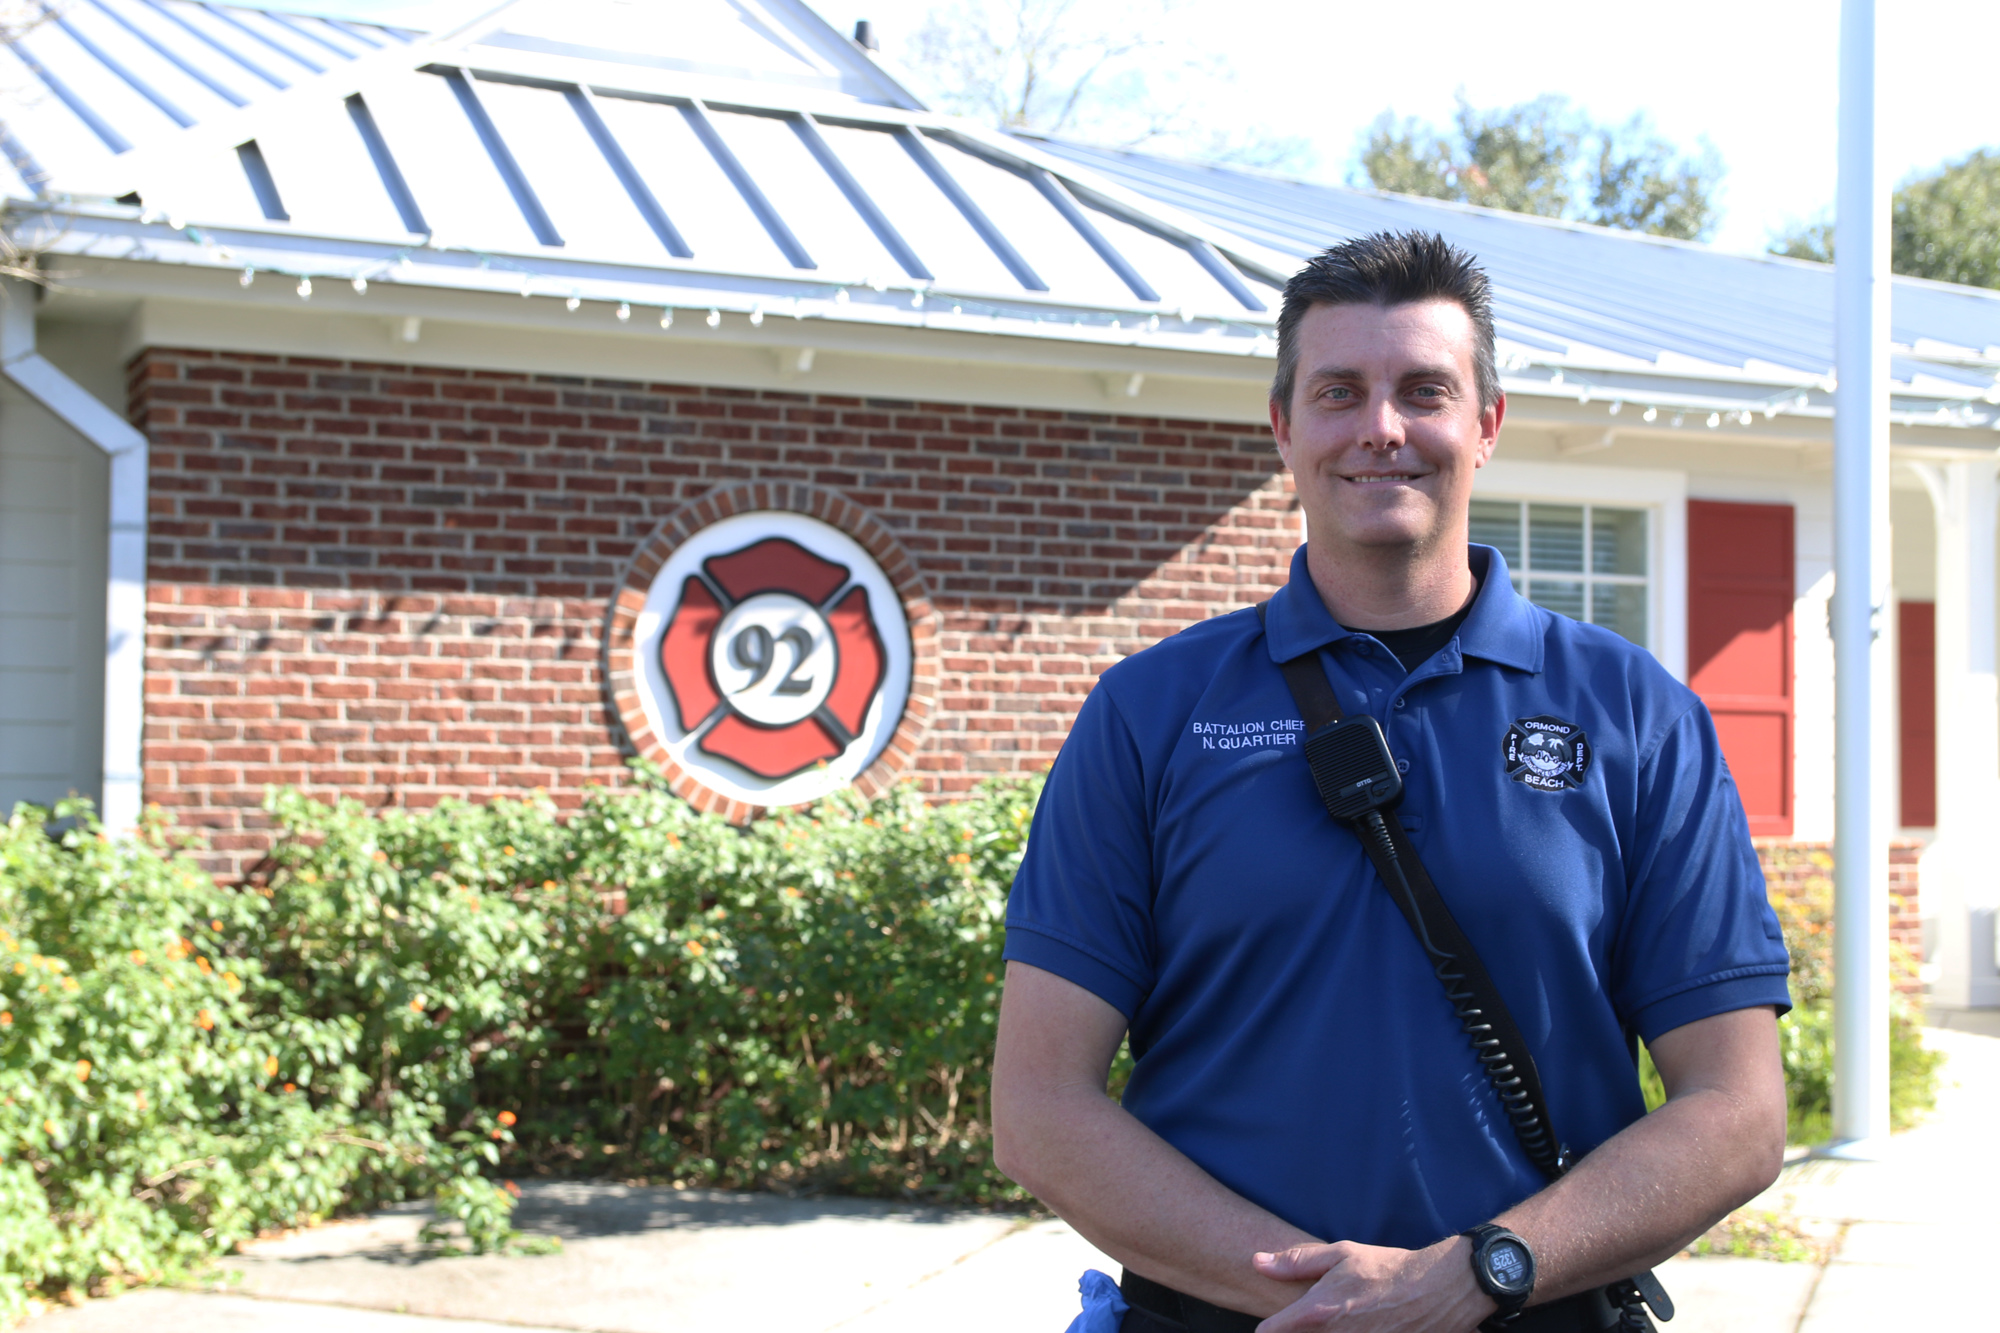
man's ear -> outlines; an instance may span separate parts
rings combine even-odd
[[[1504,393],[1489,407],[1482,410],[1480,424],[1480,440],[1475,466],[1483,468],[1490,460],[1496,448],[1507,405]]]
[[[1290,456],[1290,425],[1289,420],[1281,404],[1274,398],[1268,404],[1270,419],[1278,453],[1288,470],[1292,467]]]

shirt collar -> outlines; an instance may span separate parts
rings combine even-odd
[[[1541,612],[1514,590],[1503,555],[1490,545],[1469,545],[1469,564],[1481,582],[1472,607],[1457,633],[1461,653],[1529,672],[1541,672],[1543,657]],[[1270,601],[1266,618],[1267,648],[1273,661],[1283,662],[1351,635],[1335,621],[1311,580],[1307,565],[1307,547],[1302,545],[1295,551],[1288,582]]]

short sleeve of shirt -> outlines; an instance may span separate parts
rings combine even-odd
[[[1612,1000],[1621,1020],[1647,1041],[1679,1026],[1728,1011],[1766,1005],[1788,1010],[1788,960],[1777,919],[1767,900],[1763,873],[1745,828],[1743,809],[1706,707],[1695,703],[1670,725],[1651,756],[1640,760],[1637,843],[1627,869],[1631,891],[1612,976]]]
[[[1049,775],[1008,904],[1005,958],[1050,971],[1096,994],[1131,1018],[1152,988],[1155,972],[1151,856],[1144,765],[1134,738],[1103,682],[1088,697]]]

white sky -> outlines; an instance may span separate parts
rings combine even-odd
[[[1494,107],[1559,92],[1600,120],[1621,121],[1644,110],[1667,138],[1688,147],[1706,135],[1726,165],[1717,245],[1758,251],[1773,232],[1830,206],[1834,187],[1838,0],[1680,0],[1667,4],[1426,0],[1421,6],[1404,3],[1343,4],[1328,0],[1182,0],[1162,37],[1170,50],[1215,56],[1236,72],[1235,94],[1219,101],[1219,113],[1313,141],[1321,179],[1345,180],[1360,131],[1384,109],[1445,123],[1461,86],[1475,106]],[[1993,93],[1992,56],[2000,47],[2000,4],[1990,0],[1886,0],[1879,4],[1884,71],[1882,145],[1891,175],[1897,180],[1985,146],[2000,146],[2000,99]],[[272,8],[310,10],[430,26],[489,7],[478,0],[264,0]],[[818,11],[842,32],[863,16],[874,21],[887,56],[916,28],[937,0],[819,0]],[[1078,0],[1079,9],[1117,5],[1121,0]]]

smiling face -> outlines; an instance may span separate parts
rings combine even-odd
[[[1273,406],[1272,421],[1281,457],[1293,473],[1315,559],[1463,559],[1473,473],[1491,457],[1504,413],[1504,399],[1482,409],[1475,384],[1473,323],[1461,305],[1440,300],[1384,306],[1365,304],[1315,305],[1297,328],[1297,373],[1288,414]]]

